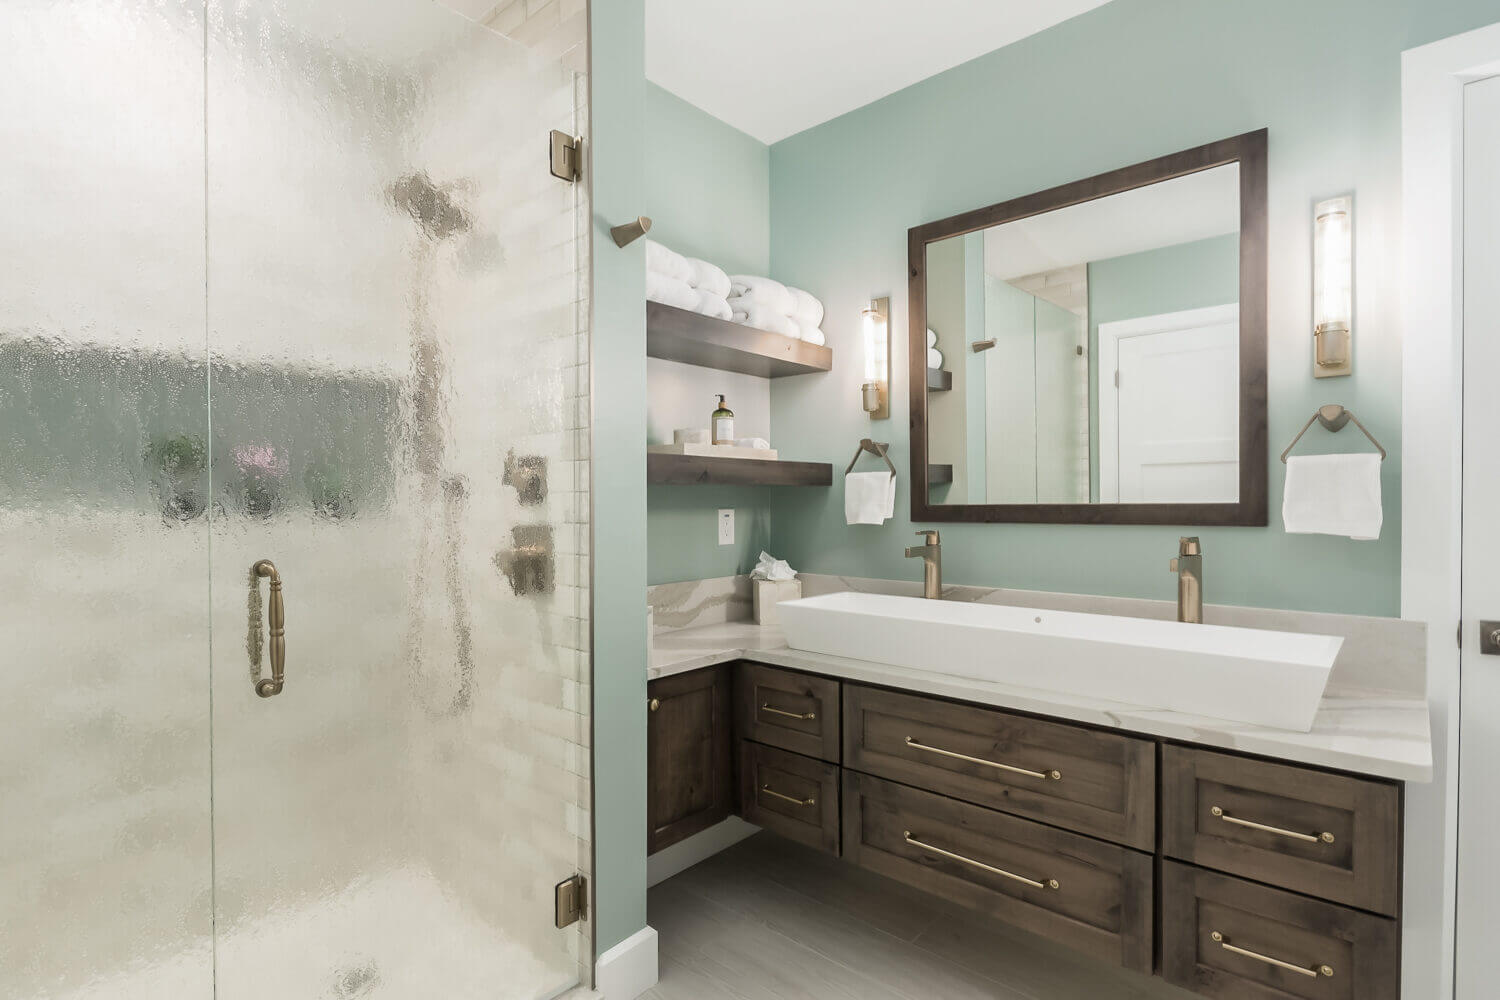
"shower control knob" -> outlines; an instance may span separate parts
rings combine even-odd
[[[1480,642],[1480,653],[1486,655],[1500,655],[1500,620],[1481,620],[1479,624]]]

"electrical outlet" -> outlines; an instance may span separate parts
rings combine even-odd
[[[717,518],[718,532],[718,545],[723,546],[732,545],[734,541],[734,517],[735,513],[733,509],[719,509]]]

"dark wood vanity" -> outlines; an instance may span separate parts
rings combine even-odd
[[[767,830],[1075,948],[1097,959],[1164,979],[1206,997],[1257,999],[1395,1000],[1399,995],[1402,786],[1398,783],[1282,763],[742,661],[651,681],[648,834],[653,853],[735,813]]]

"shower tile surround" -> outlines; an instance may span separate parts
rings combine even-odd
[[[1322,707],[1311,733],[1295,733],[1095,700],[1082,693],[1031,690],[788,649],[780,629],[756,626],[734,596],[749,578],[741,576],[653,587],[649,592],[656,624],[649,678],[654,679],[741,658],[948,697],[1311,764],[1407,780],[1428,781],[1432,765],[1426,705],[1425,625],[1397,619],[1205,605],[1206,623],[1341,635],[1346,639],[1332,673]],[[1175,617],[1175,603],[961,586],[945,587],[944,599],[1169,620]],[[920,597],[921,583],[802,573],[804,596],[850,591]]]

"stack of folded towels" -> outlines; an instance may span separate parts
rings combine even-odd
[[[808,292],[788,286],[767,277],[748,275],[731,275],[731,293],[728,300],[734,321],[821,346],[826,342],[820,326],[825,311],[822,303]]]
[[[732,291],[730,279],[723,270],[708,262],[699,259],[686,257],[652,240],[646,239],[647,274],[646,299],[725,320],[732,319],[732,310],[726,299]]]

